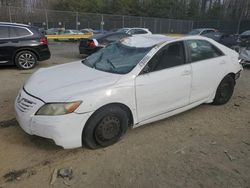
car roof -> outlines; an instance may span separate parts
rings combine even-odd
[[[208,41],[210,40],[206,37],[200,36],[188,36],[172,37],[166,36],[164,35],[155,34],[151,35],[137,35],[129,37],[126,38],[121,40],[122,44],[132,47],[143,48],[151,47],[162,43],[169,42],[177,41],[182,40],[204,40]]]
[[[136,35],[134,36],[133,36],[126,38],[122,40],[122,44],[126,45],[127,46],[140,48],[144,48],[151,47],[160,43],[170,41],[177,39],[173,37],[169,37],[162,35],[150,35],[146,36],[142,35]]]
[[[217,29],[211,28],[199,28],[197,29],[204,30],[215,30]]]
[[[136,27],[133,27],[129,28],[120,28],[123,29],[136,29],[149,30],[148,28],[144,28]]]
[[[17,26],[28,27],[32,27],[29,25],[19,23],[15,23],[5,22],[0,22],[0,25],[11,26]]]

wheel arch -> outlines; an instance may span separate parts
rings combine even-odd
[[[37,59],[38,60],[39,60],[39,56],[37,52],[34,50],[30,48],[21,48],[17,50],[16,50],[13,55],[12,59],[15,64],[16,64],[15,60],[16,56],[19,52],[25,51],[29,51],[35,54],[35,55]]]
[[[236,74],[232,72],[231,72],[227,74],[222,80],[228,76],[231,76],[234,80],[235,85],[236,84],[235,80]]]
[[[108,107],[117,106],[123,109],[124,109],[127,114],[129,119],[129,123],[128,127],[132,127],[134,123],[134,119],[133,114],[130,108],[126,105],[122,103],[115,102],[113,103],[109,103],[104,105],[100,107],[91,114],[91,115],[86,122],[82,130],[81,136],[82,138],[82,145],[84,145],[84,137],[83,139],[84,132],[86,128],[86,125],[91,121],[93,117],[103,109]]]
[[[128,116],[129,120],[129,126],[132,126],[134,122],[134,119],[133,114],[130,108],[126,105],[122,103],[116,102],[112,103],[109,103],[104,105],[100,107],[96,110],[94,112],[88,119],[86,123],[87,124],[94,115],[104,108],[106,108],[110,106],[117,106],[125,110]]]

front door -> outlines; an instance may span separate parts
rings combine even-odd
[[[186,64],[186,55],[184,46],[183,42],[176,42],[167,45],[154,55],[154,56],[144,68],[140,75],[137,76],[135,83],[136,89],[137,111],[139,122],[144,121],[157,116],[182,107],[188,105],[189,101],[191,85],[191,78],[192,72],[190,64]]]

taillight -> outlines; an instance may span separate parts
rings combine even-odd
[[[91,48],[95,48],[96,46],[94,41],[92,40],[93,41],[88,41],[87,44],[87,46]]]
[[[40,44],[47,45],[48,45],[48,41],[46,37],[42,37],[41,39],[40,37]]]

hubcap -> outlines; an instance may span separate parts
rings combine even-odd
[[[97,142],[102,145],[106,143],[104,142],[107,142],[115,140],[119,138],[121,133],[120,124],[120,120],[115,116],[105,116],[97,126],[95,133],[95,137]]]
[[[20,55],[18,59],[19,63],[23,68],[27,69],[33,67],[35,63],[35,59],[32,54],[28,53],[23,53],[25,54]]]

